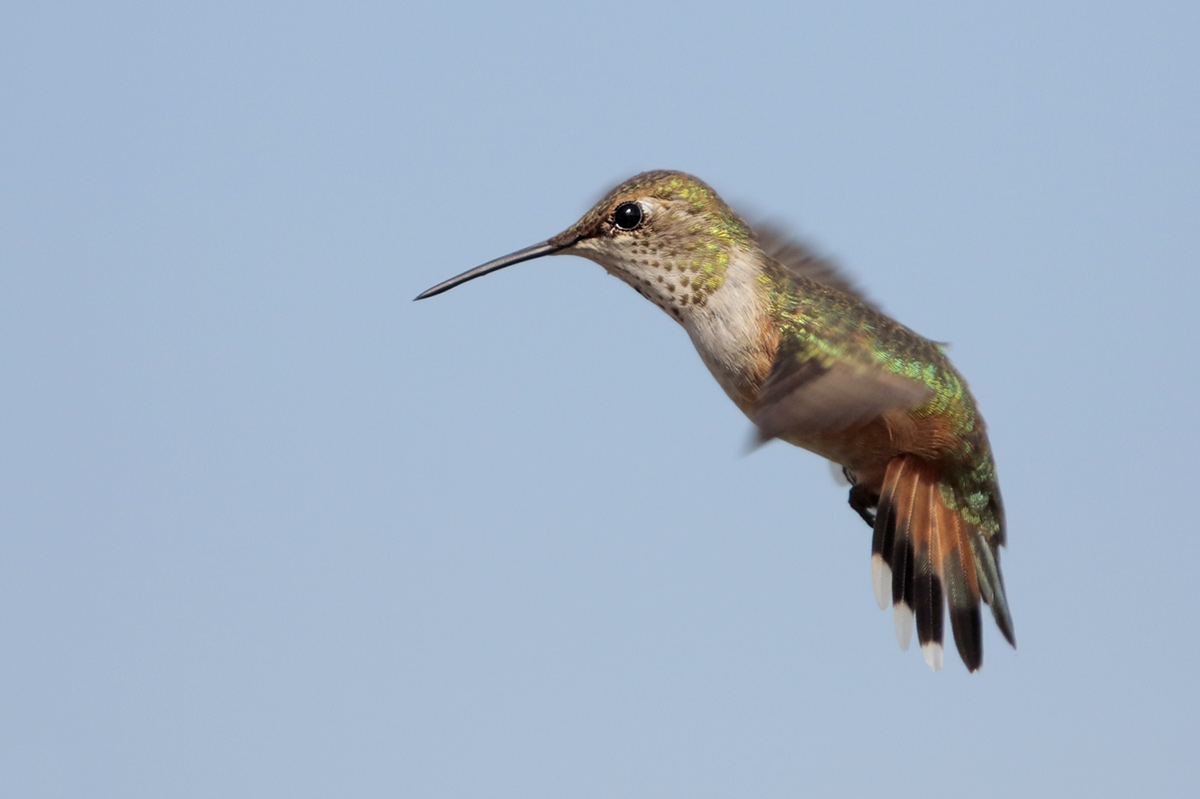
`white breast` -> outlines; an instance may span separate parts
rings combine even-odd
[[[759,280],[761,270],[747,252],[737,248],[731,257],[722,285],[710,295],[705,306],[689,308],[691,312],[681,320],[705,363],[727,394],[737,401],[740,386],[744,386],[749,378],[749,372],[759,357],[762,344],[762,323],[766,302],[765,291]]]

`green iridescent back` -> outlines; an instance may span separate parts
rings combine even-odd
[[[958,511],[964,520],[981,531],[990,543],[1003,543],[1003,517],[994,464],[983,421],[965,381],[946,356],[942,346],[918,334],[889,317],[853,292],[815,280],[777,261],[762,277],[770,313],[786,343],[804,359],[812,359],[827,368],[838,362],[882,370],[915,381],[930,391],[928,399],[908,410],[913,418],[943,417],[953,435],[953,446],[945,451],[941,461],[948,478],[941,487],[947,506]],[[822,269],[832,269],[822,262]]]

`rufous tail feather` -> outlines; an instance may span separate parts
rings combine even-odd
[[[943,664],[945,606],[949,608],[950,624],[959,654],[970,672],[982,665],[981,599],[989,603],[1003,635],[1013,644],[1012,627],[996,553],[981,530],[956,510],[953,487],[937,466],[914,455],[902,455],[890,461],[879,498],[872,547],[872,582],[879,606],[886,609],[889,583],[898,640],[903,650],[909,645],[914,616],[919,643],[928,666],[937,671]],[[992,539],[1003,541],[1002,530]],[[994,502],[998,515],[998,495]]]

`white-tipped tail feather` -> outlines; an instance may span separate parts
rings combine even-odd
[[[892,569],[883,559],[881,555],[876,554],[871,557],[872,580],[876,599],[881,610],[886,610],[891,600]]]
[[[942,644],[933,640],[922,645],[922,653],[926,662],[933,672],[940,671],[943,665],[944,651]]]
[[[897,602],[894,606],[894,620],[897,639],[900,647],[903,651],[907,651],[911,642],[913,629],[914,615],[913,609],[904,602]]]
[[[969,672],[979,669],[982,662],[981,599],[990,605],[1003,635],[1012,643],[1012,627],[998,566],[996,549],[1003,540],[1003,520],[998,491],[993,483],[983,482],[981,490],[990,493],[989,504],[970,518],[963,516],[960,479],[936,464],[908,454],[891,459],[877,499],[871,561],[872,587],[881,609],[892,601],[897,639],[903,651],[911,644],[914,627],[926,662],[935,672],[943,667],[945,615],[947,607],[957,649]],[[858,511],[867,502],[858,487],[851,490],[850,505]],[[986,536],[984,524],[992,525]],[[967,489],[976,485],[967,480]]]

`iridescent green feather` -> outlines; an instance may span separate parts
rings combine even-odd
[[[941,416],[949,420],[957,445],[945,455],[949,478],[941,487],[947,506],[958,511],[965,521],[979,528],[989,542],[999,543],[1003,533],[994,468],[983,425],[964,380],[946,358],[940,346],[901,325],[856,296],[781,269],[765,272],[761,279],[766,291],[768,310],[792,350],[800,360],[812,359],[827,368],[841,361],[866,369],[879,369],[915,381],[930,391],[928,399],[908,410],[913,417]]]

